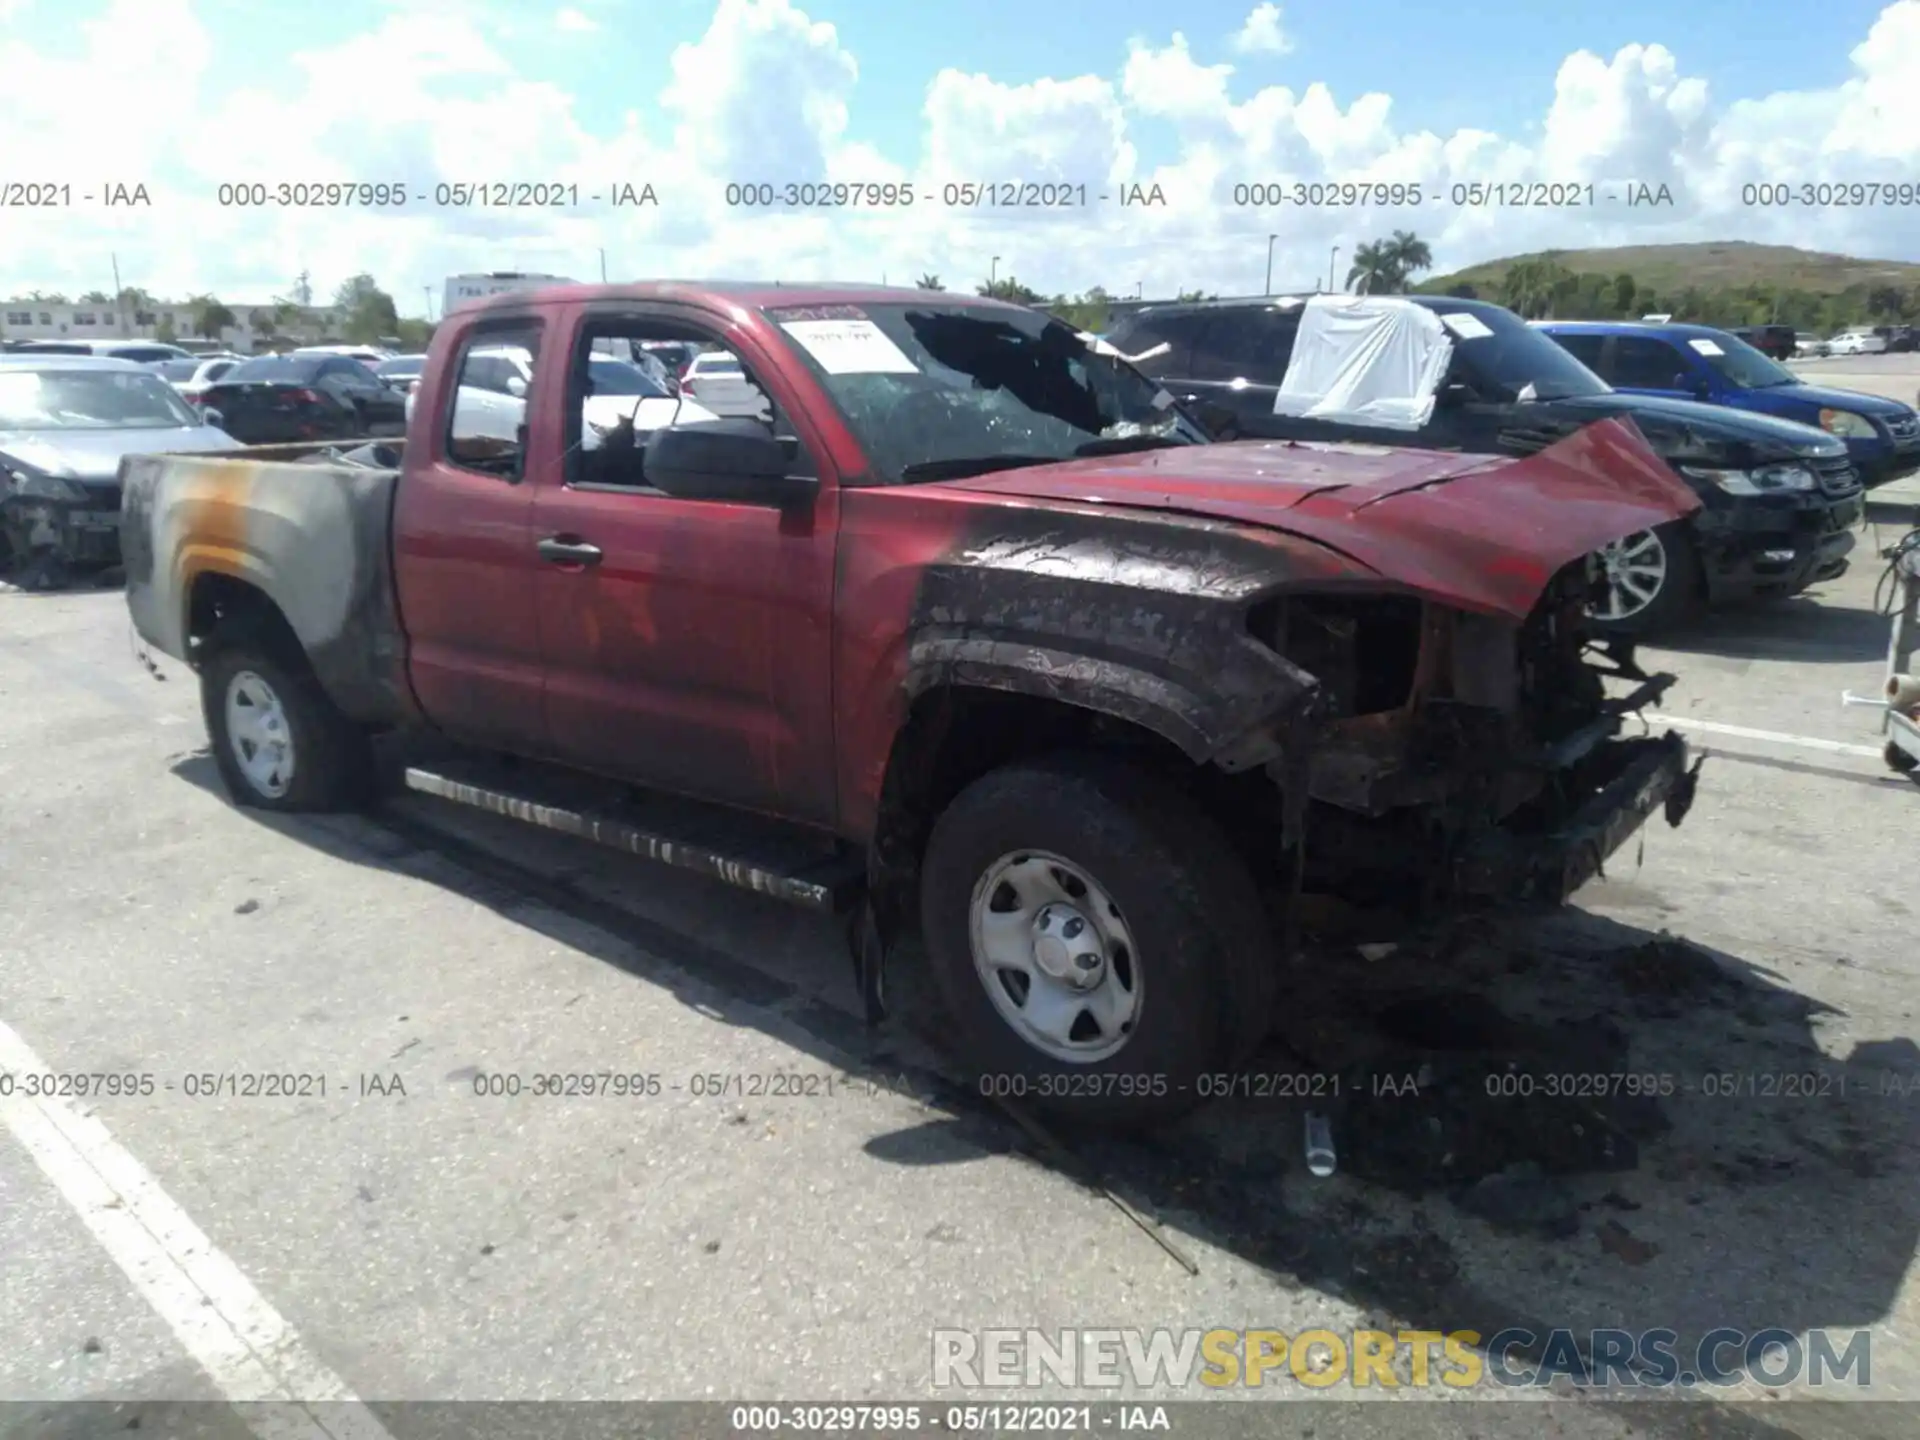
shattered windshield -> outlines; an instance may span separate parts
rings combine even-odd
[[[949,477],[1024,464],[1042,464],[1116,450],[1205,443],[1207,437],[1178,411],[1169,395],[1122,360],[1094,351],[1070,326],[1037,312],[953,305],[905,303],[779,308],[768,312],[796,352],[823,383],[849,423],[883,484]]]
[[[151,373],[101,370],[59,369],[41,371],[11,368],[0,371],[0,430],[115,430],[193,428],[201,423],[167,383]]]

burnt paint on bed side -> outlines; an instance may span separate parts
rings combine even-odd
[[[405,673],[405,648],[394,596],[389,527],[397,472],[353,466],[294,463],[284,446],[217,457],[137,456],[125,461],[122,523],[129,611],[139,634],[156,649],[186,663],[193,660],[195,594],[207,583],[246,586],[272,603],[299,641],[323,687],[347,715],[371,723],[397,723],[413,713]]]

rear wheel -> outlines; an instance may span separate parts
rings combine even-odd
[[[364,731],[342,714],[327,695],[296,644],[269,631],[248,627],[214,635],[200,667],[203,712],[217,766],[235,804],[280,812],[344,810],[352,808],[368,796],[373,770],[371,747]]]
[[[1903,749],[1890,739],[1883,748],[1883,759],[1888,766],[1895,771],[1904,774],[1910,774],[1920,767],[1920,761]]]
[[[1667,629],[1692,615],[1699,597],[1699,563],[1685,523],[1673,523],[1626,536],[1596,552],[1603,571],[1603,597],[1590,611],[1593,630],[1602,634],[1640,636]]]
[[[944,997],[959,1025],[962,1055],[986,1095],[1004,1096],[1072,1121],[1132,1128],[1164,1121],[1199,1105],[1212,1090],[1207,1081],[1239,1064],[1267,1032],[1280,961],[1261,899],[1244,865],[1218,828],[1174,787],[1145,770],[1091,756],[1016,764],[987,775],[961,794],[936,823],[922,868],[922,920],[928,956]]]

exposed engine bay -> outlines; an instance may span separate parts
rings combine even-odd
[[[1573,871],[1595,874],[1606,853],[1661,801],[1675,825],[1691,802],[1693,773],[1679,737],[1618,739],[1628,717],[1660,700],[1675,677],[1641,671],[1628,641],[1592,639],[1585,617],[1600,579],[1591,560],[1580,560],[1559,573],[1523,625],[1393,595],[1279,597],[1254,612],[1256,634],[1322,681],[1320,716],[1308,771],[1307,887],[1417,911],[1464,891],[1508,898],[1558,898]],[[1609,838],[1584,834],[1589,809],[1609,830]],[[1544,865],[1553,884],[1541,890],[1528,877]],[[1277,761],[1270,771],[1283,788],[1288,782]],[[1425,880],[1409,894],[1408,873]],[[1658,794],[1638,805],[1642,786]]]

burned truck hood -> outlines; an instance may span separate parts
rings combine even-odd
[[[1388,581],[1457,608],[1524,620],[1556,573],[1568,564],[1616,539],[1687,516],[1701,504],[1628,421],[1606,419],[1522,459],[1359,445],[1257,442],[1172,448],[1002,472],[946,483],[947,488],[1001,496],[1181,513],[1273,529],[1306,537],[1363,564]]]

